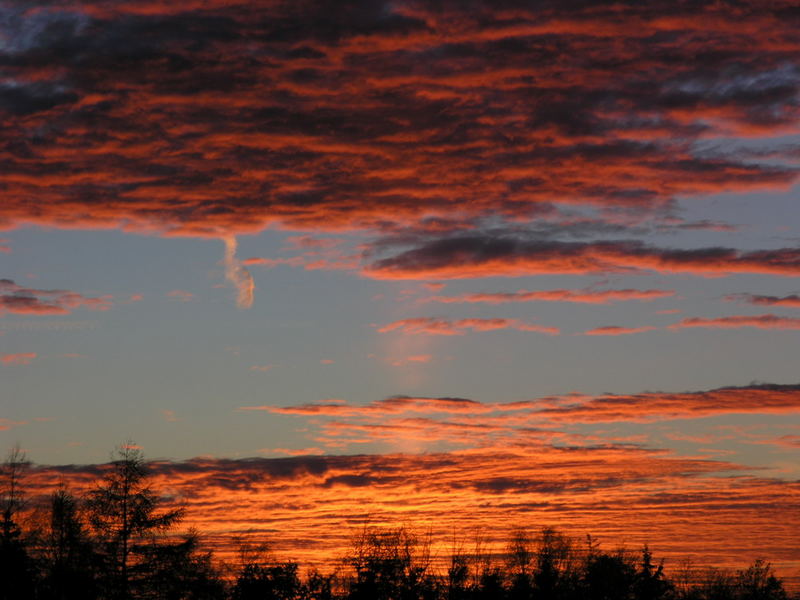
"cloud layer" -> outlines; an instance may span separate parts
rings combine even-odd
[[[372,263],[364,271],[367,276],[382,279],[449,279],[506,276],[513,277],[548,274],[593,274],[612,273],[627,274],[648,271],[667,273],[685,273],[702,276],[738,273],[761,273],[788,276],[800,275],[800,250],[793,248],[748,252],[727,248],[714,247],[685,250],[653,247],[637,241],[566,242],[533,240],[517,237],[499,237],[487,235],[464,235],[458,237],[421,241],[418,246]]]
[[[517,220],[548,212],[554,202],[655,211],[676,198],[723,191],[786,189],[797,174],[775,149],[771,161],[754,161],[751,153],[700,153],[693,142],[723,136],[773,136],[795,132],[798,114],[798,16],[790,0],[728,4],[625,3],[607,7],[575,2],[527,5],[517,2],[372,2],[298,3],[215,0],[191,3],[80,1],[63,5],[37,1],[3,6],[1,56],[8,70],[0,86],[0,111],[7,115],[0,133],[3,195],[0,225],[34,224],[64,227],[118,227],[131,231],[226,237],[278,224],[299,229],[389,229],[403,223],[434,230],[458,228],[488,215]]]
[[[740,567],[756,556],[766,556],[783,571],[797,562],[792,543],[796,536],[800,490],[797,483],[745,476],[736,465],[707,459],[671,457],[657,451],[627,447],[601,446],[585,448],[532,445],[497,451],[474,450],[460,453],[404,454],[231,459],[197,458],[181,462],[159,461],[151,464],[154,489],[167,493],[166,501],[186,508],[186,526],[196,526],[222,555],[234,559],[237,536],[246,535],[257,541],[268,540],[273,550],[284,559],[333,569],[333,560],[347,552],[353,537],[368,523],[374,526],[410,526],[420,532],[430,533],[437,544],[431,551],[446,558],[454,535],[470,547],[477,530],[490,550],[501,552],[514,526],[556,526],[581,539],[589,532],[608,549],[624,542],[631,550],[648,541],[658,556],[667,556],[667,569],[676,569],[680,560],[691,552],[695,562]],[[85,491],[108,469],[107,465],[38,467],[28,472],[24,483],[30,498],[46,500],[46,494],[62,484]],[[699,535],[703,537],[702,548],[690,542]],[[729,477],[712,476],[720,470],[728,470]]]

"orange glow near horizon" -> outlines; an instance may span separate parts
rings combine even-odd
[[[296,560],[304,567],[335,568],[363,527],[404,527],[434,540],[434,558],[445,560],[455,538],[469,549],[478,535],[500,556],[513,528],[522,526],[534,532],[551,525],[580,541],[589,533],[608,550],[621,546],[636,552],[645,543],[674,570],[682,559],[690,556],[695,564],[740,569],[759,556],[769,560],[781,575],[794,582],[800,571],[800,561],[793,550],[797,530],[800,525],[800,484],[743,474],[736,465],[702,458],[680,458],[657,451],[628,448],[561,448],[533,445],[524,447],[416,455],[309,456],[281,459],[195,459],[178,463],[152,462],[152,486],[165,496],[164,507],[184,506],[187,512],[183,528],[195,527],[220,557],[232,560],[237,539],[268,543],[279,560]],[[100,467],[36,467],[26,475],[25,485],[32,496],[42,496],[62,484],[79,492],[90,489],[104,470]]]

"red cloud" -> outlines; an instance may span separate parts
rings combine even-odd
[[[725,414],[789,414],[800,413],[800,385],[780,385],[767,384],[742,387],[730,387],[698,392],[672,393],[646,393],[634,395],[611,395],[585,399],[571,405],[548,408],[538,411],[537,416],[558,421],[581,422],[648,421],[667,418],[694,418]]]
[[[708,157],[695,151],[695,139],[737,135],[777,136],[797,129],[796,74],[786,62],[800,51],[795,34],[798,24],[791,1],[737,3],[737,11],[706,3],[615,6],[578,3],[503,6],[450,4],[440,7],[418,2],[388,3],[379,9],[348,4],[333,17],[326,3],[255,3],[248,7],[221,1],[115,3],[89,0],[50,10],[21,13],[5,45],[14,58],[14,90],[3,94],[0,110],[16,125],[2,132],[3,164],[0,224],[7,227],[31,224],[220,237],[259,231],[271,225],[310,230],[381,230],[402,224],[441,230],[456,222],[468,227],[487,214],[518,221],[553,201],[658,210],[674,198],[731,190],[786,189],[797,176],[779,160],[756,162],[734,153]],[[241,49],[256,48],[269,39],[269,56]],[[149,51],[133,53],[146,30]],[[101,39],[87,34],[101,29],[109,34]],[[163,68],[167,59],[182,68]]]
[[[337,401],[281,407],[263,406],[241,407],[247,411],[265,411],[277,414],[313,417],[354,418],[358,420],[325,425],[327,442],[336,442],[334,430],[347,431],[349,436],[358,430],[361,442],[372,440],[370,430],[382,437],[387,431],[411,427],[425,429],[427,441],[433,441],[437,430],[447,439],[454,432],[480,428],[509,440],[523,439],[536,430],[538,436],[558,434],[550,428],[556,423],[633,422],[704,417],[726,414],[800,414],[800,385],[763,384],[743,387],[728,387],[705,391],[676,393],[656,392],[628,395],[550,397],[507,403],[484,403],[464,398],[392,397],[365,405],[348,405]],[[454,417],[409,420],[406,415],[419,413],[430,415],[458,415]],[[386,419],[395,415],[398,419]]]
[[[8,279],[0,279],[0,317],[5,312],[16,314],[49,315],[62,315],[69,314],[74,308],[83,307],[93,310],[108,310],[112,305],[113,296],[107,295],[100,297],[88,297],[78,293],[66,290],[43,290],[23,287]]]
[[[398,320],[381,327],[377,330],[381,333],[399,330],[404,333],[417,334],[444,335],[463,335],[465,330],[482,331],[488,331],[502,329],[514,329],[522,331],[530,331],[554,335],[559,335],[559,329],[552,327],[548,327],[527,323],[514,319],[495,318],[491,319],[483,318],[468,318],[454,321],[425,317]]]
[[[0,362],[5,365],[30,365],[33,359],[37,358],[37,353],[29,352],[25,353],[20,353],[4,354],[0,355]]]
[[[755,315],[756,316],[737,315],[725,317],[713,318],[687,318],[677,323],[668,326],[673,329],[688,328],[710,328],[733,329],[747,327],[751,327],[765,329],[800,329],[800,318],[779,317],[773,314]]]
[[[650,326],[634,327],[634,328],[615,326],[605,326],[589,330],[583,333],[584,335],[595,336],[611,336],[635,334],[655,330],[658,328]]]
[[[648,290],[626,289],[605,290],[583,289],[575,290],[561,289],[532,291],[520,290],[516,292],[498,293],[479,293],[465,294],[458,296],[437,296],[421,299],[420,303],[434,302],[443,303],[482,303],[497,304],[513,302],[547,301],[598,304],[606,304],[611,302],[635,300],[642,300],[647,301],[659,298],[674,296],[675,292],[671,290]]]
[[[463,236],[424,243],[414,249],[403,252],[393,257],[379,260],[365,268],[364,275],[379,279],[446,279],[497,276],[511,277],[560,273],[568,274],[623,273],[647,270],[669,273],[690,273],[696,275],[719,275],[737,273],[765,273],[788,276],[800,274],[800,250],[793,248],[752,252],[741,252],[733,249],[715,248],[684,250],[656,248],[632,241],[587,242],[571,242],[529,241],[512,238],[500,238],[485,236]]]
[[[743,302],[755,305],[782,306],[800,308],[800,295],[794,294],[783,297],[747,294],[733,294],[724,297],[725,301],[732,301]]]

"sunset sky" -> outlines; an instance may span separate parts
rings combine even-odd
[[[28,476],[33,495],[65,480],[78,487],[89,485],[115,446],[132,439],[154,461],[157,486],[190,508],[186,520],[223,541],[231,532],[257,530],[294,557],[336,549],[358,523],[404,524],[445,533],[484,526],[500,537],[514,524],[547,525],[635,548],[647,540],[658,554],[737,566],[763,555],[786,574],[800,573],[800,376],[800,210],[800,11],[795,0],[717,2],[532,0],[261,0],[0,0],[0,447],[18,442],[37,467]]]

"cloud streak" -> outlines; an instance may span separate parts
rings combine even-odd
[[[763,295],[747,294],[732,294],[724,297],[725,301],[740,302],[760,306],[777,306],[795,308],[800,308],[800,295],[794,294],[783,297]]]
[[[65,315],[80,307],[102,311],[110,309],[113,303],[113,296],[109,295],[98,297],[88,297],[73,291],[65,290],[48,290],[29,288],[17,284],[11,279],[0,279],[0,317],[5,313],[32,315]]]
[[[611,326],[604,326],[585,331],[583,335],[594,336],[613,336],[637,334],[658,329],[657,327],[649,326],[633,327]]]
[[[374,262],[365,268],[364,275],[378,279],[450,279],[503,276],[512,277],[551,274],[569,274],[632,273],[651,271],[663,273],[686,273],[701,276],[714,276],[737,273],[759,273],[789,276],[800,274],[800,250],[793,248],[747,252],[717,247],[683,250],[653,247],[637,241],[567,242],[527,240],[522,238],[481,235],[469,235],[423,242],[414,248]]]
[[[770,329],[793,330],[800,329],[800,318],[783,317],[772,314],[764,314],[760,315],[737,315],[713,318],[687,318],[668,327],[672,329],[700,328],[723,329],[756,328],[763,329]]]
[[[494,318],[466,318],[453,321],[428,317],[404,319],[392,322],[377,328],[378,333],[384,333],[396,331],[408,334],[444,335],[448,336],[464,335],[466,331],[482,332],[505,329],[543,333],[549,335],[558,335],[560,332],[558,328],[548,327],[530,323],[526,323],[516,319]]]
[[[7,366],[14,365],[30,365],[33,360],[37,358],[37,353],[33,352],[25,352],[23,353],[9,353],[0,355],[0,363]]]
[[[226,279],[231,282],[237,291],[237,306],[241,309],[246,309],[251,307],[254,299],[254,293],[255,287],[253,278],[249,272],[236,257],[237,243],[235,236],[229,236],[224,238],[225,250],[224,262]]]
[[[565,289],[543,290],[534,291],[520,290],[514,292],[492,293],[474,293],[455,296],[436,296],[420,299],[420,303],[434,302],[439,303],[478,303],[499,304],[517,302],[534,302],[538,301],[598,304],[606,304],[623,301],[649,301],[661,298],[674,296],[675,292],[671,290],[658,290],[616,289],[600,290],[588,288],[575,290]]]

